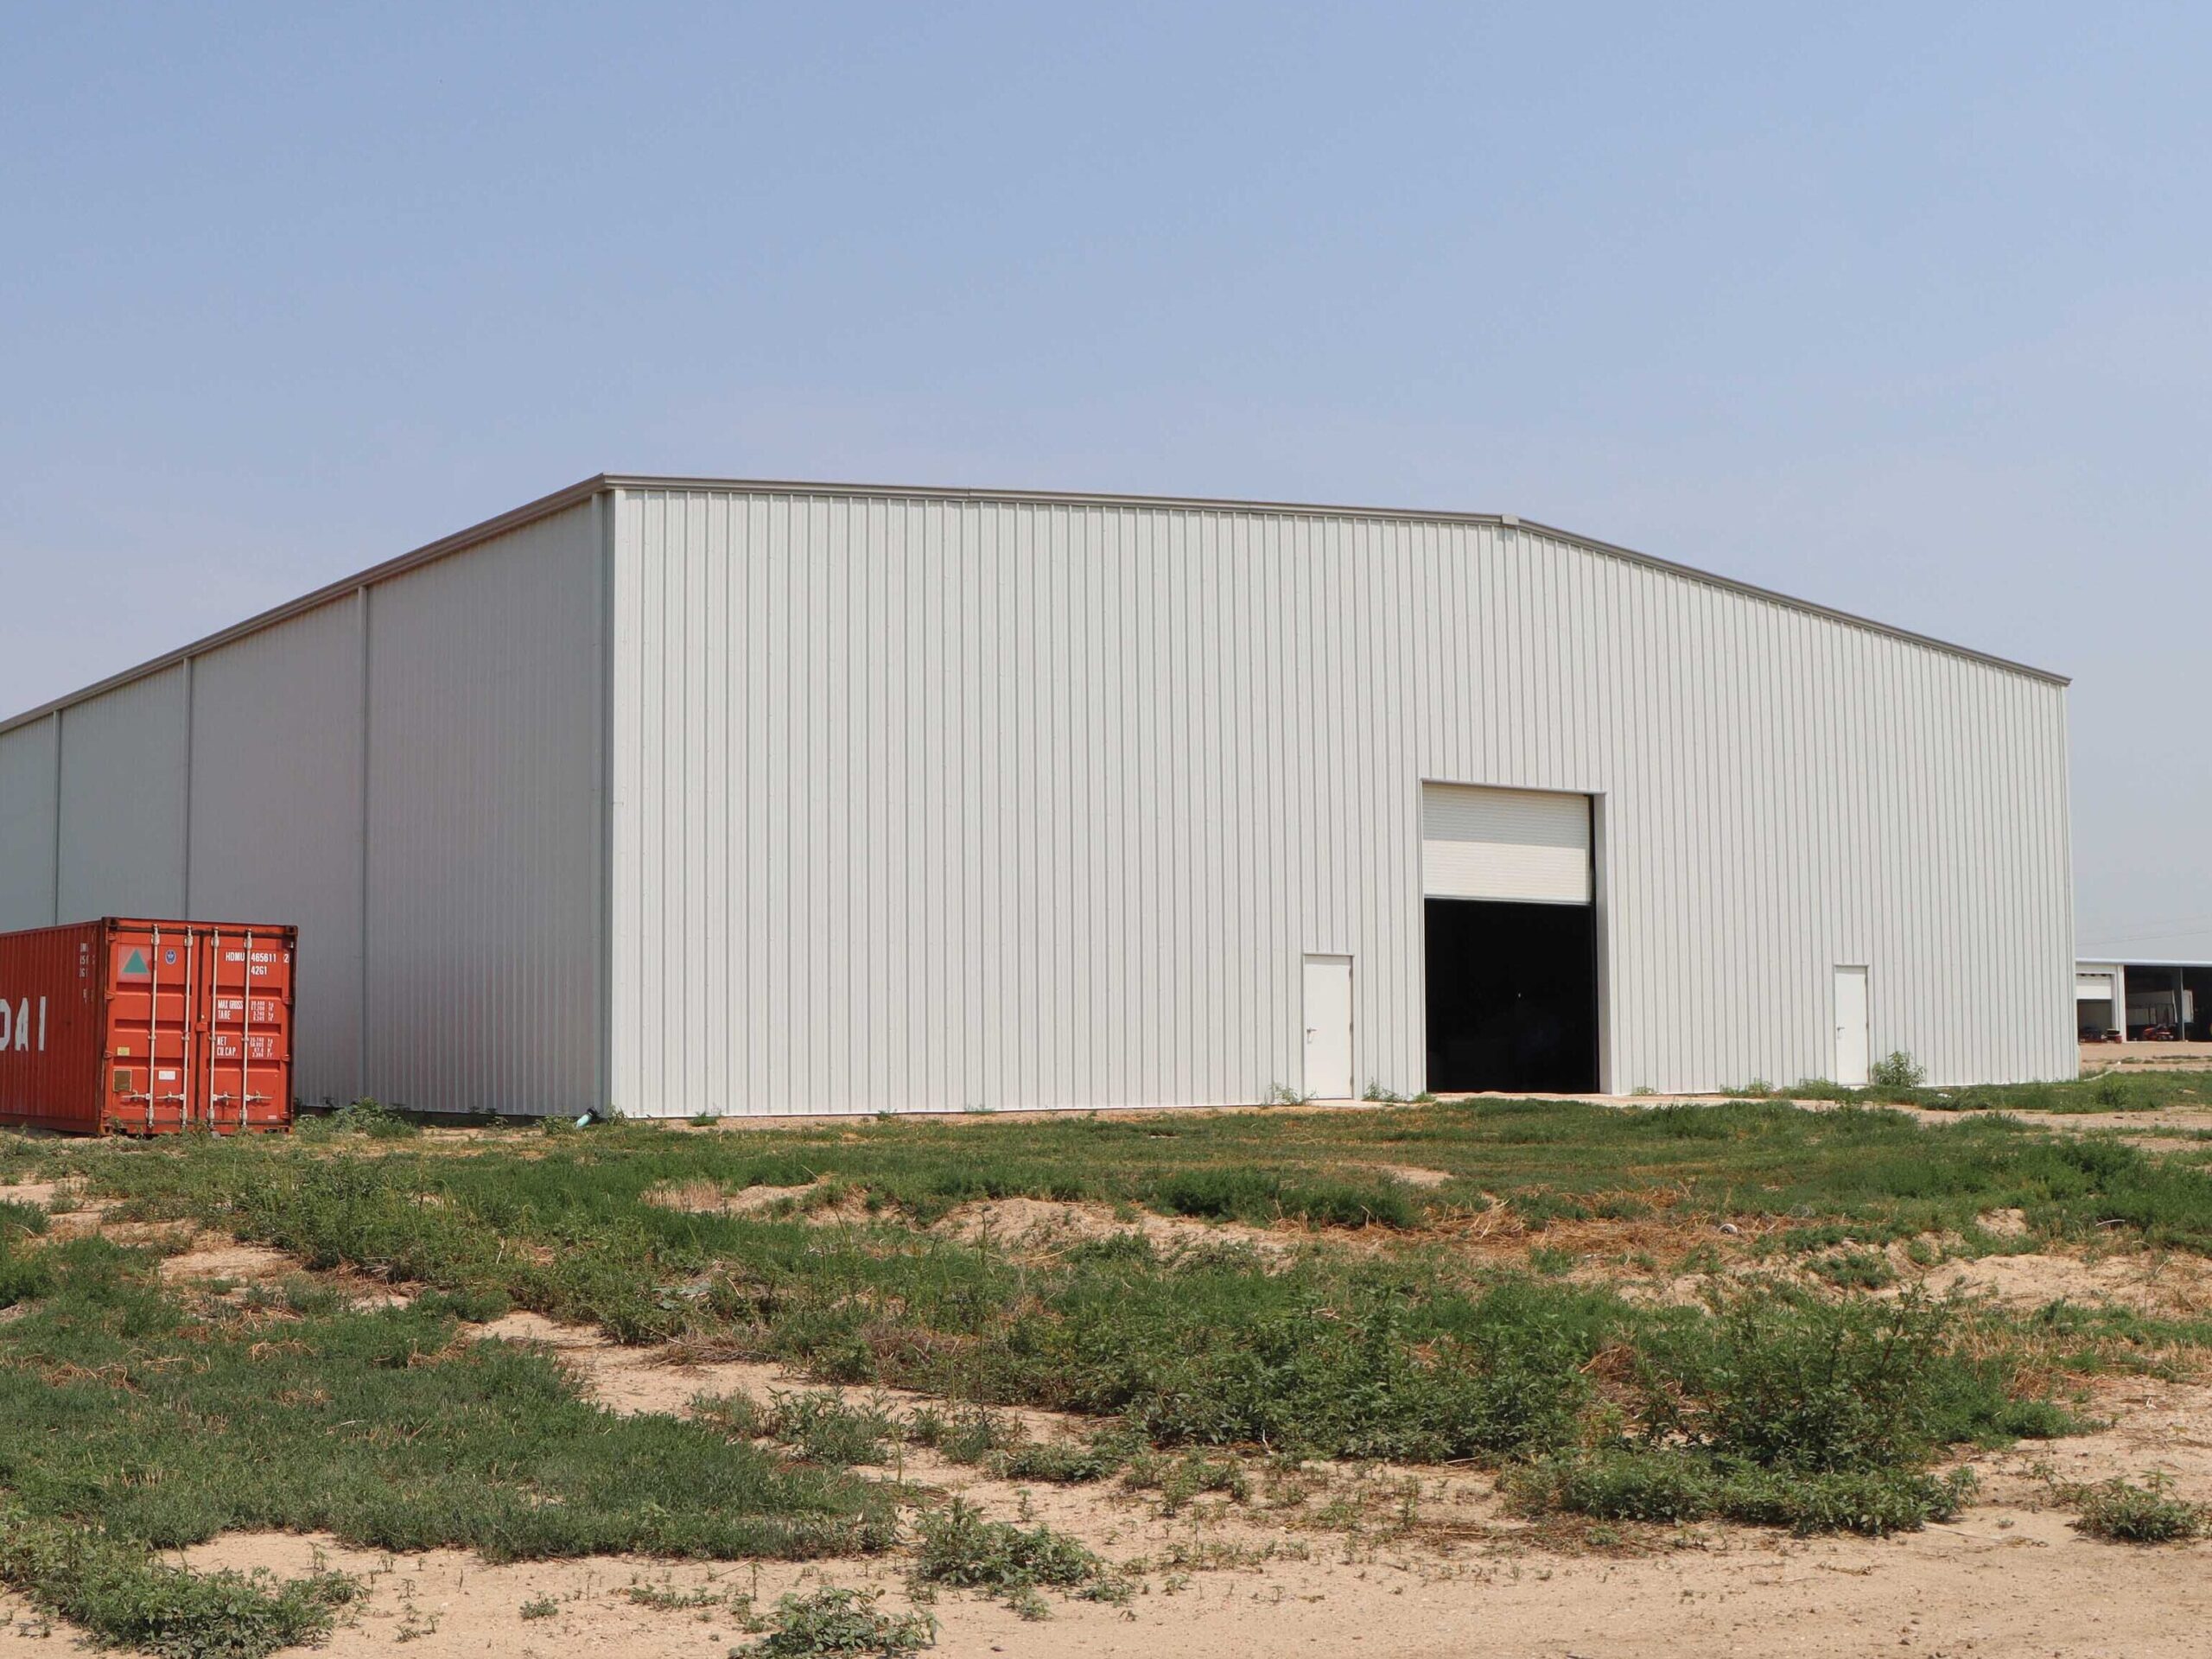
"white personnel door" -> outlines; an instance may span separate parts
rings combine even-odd
[[[1865,966],[1837,966],[1834,979],[1834,1082],[1847,1086],[1864,1086],[1868,1079],[1870,1056],[1868,1021],[1867,969]]]
[[[1353,1096],[1351,958],[1347,956],[1307,955],[1304,962],[1304,1094],[1318,1099],[1343,1099]]]

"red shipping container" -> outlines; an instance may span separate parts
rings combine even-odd
[[[292,1028],[296,928],[111,918],[89,923],[0,935],[0,1124],[79,1133],[162,1134],[198,1127],[219,1133],[287,1129],[292,1116]]]

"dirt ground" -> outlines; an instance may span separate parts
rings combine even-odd
[[[2129,1042],[2111,1044],[2083,1044],[2080,1046],[2081,1071],[2084,1076],[2111,1070],[2176,1069],[2202,1069],[2212,1061],[2212,1044],[2191,1042]]]
[[[1556,1553],[1503,1535],[1451,1548],[1418,1541],[1346,1541],[1230,1521],[1158,1522],[1119,1512],[1111,1502],[1047,1492],[1035,1513],[1122,1559],[1173,1542],[1286,1546],[1292,1553],[1251,1567],[1147,1574],[1147,1590],[1125,1611],[1061,1600],[1048,1621],[1031,1623],[982,1598],[948,1594],[935,1604],[943,1656],[1119,1656],[1198,1659],[1275,1653],[1402,1655],[1427,1659],[1638,1659],[1683,1656],[2121,1656],[2159,1659],[2202,1655],[2212,1609],[2212,1545],[2133,1548],[2086,1541],[2039,1501],[2040,1484],[2025,1471],[1990,1470],[1993,1483],[2023,1495],[1976,1506],[1957,1523],[1889,1541],[1794,1540],[1733,1529],[1702,1529],[1693,1540],[1640,1553]],[[747,1592],[760,1605],[829,1582],[883,1591],[887,1608],[906,1605],[897,1561],[710,1566],[614,1559],[489,1567],[455,1551],[396,1558],[289,1535],[232,1535],[187,1553],[194,1567],[266,1567],[288,1574],[325,1564],[358,1573],[373,1587],[325,1649],[338,1657],[402,1651],[416,1656],[607,1654],[619,1659],[707,1659],[747,1638],[726,1609],[658,1611],[631,1601],[632,1586]],[[2133,1429],[2038,1450],[2077,1478],[2113,1465],[2181,1468],[2181,1490],[2207,1492],[2202,1396],[2137,1412]],[[31,1651],[47,1628],[24,1607],[0,1597],[0,1651]],[[525,1618],[524,1605],[549,1602],[552,1614]],[[1474,1521],[1491,1507],[1477,1497],[1465,1505]]]
[[[2212,1607],[2212,1545],[2138,1551],[2082,1541],[2050,1511],[1990,1505],[1954,1525],[1893,1541],[1787,1541],[1723,1531],[1696,1548],[1637,1557],[1557,1556],[1514,1550],[1446,1561],[1398,1552],[1194,1574],[1173,1592],[1156,1587],[1128,1610],[1066,1602],[1038,1624],[976,1598],[940,1599],[938,1653],[952,1659],[986,1656],[1137,1656],[1203,1659],[1268,1654],[1395,1655],[1414,1659],[1681,1659],[1681,1656],[2126,1656],[2144,1659],[2202,1656]],[[726,1613],[641,1609],[624,1593],[631,1585],[745,1589],[763,1602],[824,1581],[884,1589],[887,1606],[904,1605],[895,1565],[715,1568],[617,1560],[488,1567],[450,1551],[393,1560],[293,1537],[233,1536],[189,1553],[191,1563],[306,1570],[318,1560],[375,1580],[366,1606],[323,1649],[336,1658],[398,1651],[428,1659],[491,1652],[532,1659],[588,1653],[622,1659],[707,1659],[746,1639]],[[19,1608],[0,1651],[33,1650]],[[552,1616],[525,1620],[524,1604],[553,1600]]]

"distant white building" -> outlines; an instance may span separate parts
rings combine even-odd
[[[600,476],[0,726],[0,925],[17,928],[111,912],[262,917],[300,925],[299,1068],[305,1094],[436,1109],[683,1114],[1198,1103],[1376,1089],[1678,1090],[1864,1073],[1870,1056],[1907,1048],[1940,1084],[2073,1075],[2066,683],[2060,677],[1510,517],[1108,497]]]
[[[2077,960],[2075,989],[2078,1028],[2084,1040],[2098,1040],[2113,1033],[2131,1038],[2151,1030],[2171,1032],[2177,1040],[2212,1041],[2212,964],[2164,960],[2126,962],[2105,958]]]

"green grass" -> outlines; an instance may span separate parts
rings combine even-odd
[[[658,1185],[703,1181],[728,1189],[832,1183],[892,1219],[925,1227],[963,1201],[1016,1196],[1139,1206],[1167,1215],[1265,1225],[1282,1220],[1401,1232],[1452,1223],[1503,1199],[1529,1224],[1605,1217],[1821,1218],[1876,1224],[1888,1237],[1967,1225],[1980,1211],[2020,1206],[2036,1224],[2084,1234],[2117,1220],[2193,1248],[2212,1247],[2212,1185],[2201,1173],[2156,1161],[2110,1139],[2054,1139],[2008,1116],[1974,1113],[1931,1128],[1885,1109],[1805,1110],[1780,1102],[1630,1110],[1569,1103],[1452,1103],[1365,1111],[1054,1118],[1016,1123],[862,1120],[785,1130],[676,1134],[636,1123],[475,1142],[465,1152],[389,1141],[372,1158],[347,1154],[351,1137],[212,1146],[188,1158],[102,1147],[60,1154],[111,1191],[139,1195],[179,1215],[219,1207],[247,1221],[337,1236],[394,1183],[416,1203],[466,1206],[477,1225],[508,1225],[550,1249],[626,1231],[638,1249],[709,1259],[756,1234],[745,1218],[672,1213],[642,1201]],[[316,1176],[312,1198],[332,1218],[312,1230],[284,1218],[288,1192],[310,1166],[352,1171],[373,1166],[380,1173]],[[1438,1170],[1443,1184],[1418,1189],[1387,1173],[1403,1164]],[[427,1211],[416,1230],[441,1247],[448,1241]],[[2181,1078],[2129,1079],[2129,1088],[2172,1090]],[[404,1230],[385,1227],[378,1248],[404,1250]]]
[[[1419,1459],[1536,1454],[1563,1438],[1584,1403],[1572,1376],[1603,1345],[1656,1322],[1599,1291],[1476,1272],[1431,1237],[1370,1255],[1313,1247],[1268,1262],[1230,1243],[1164,1258],[1135,1236],[1069,1246],[1041,1262],[923,1230],[960,1198],[1068,1196],[1221,1216],[1333,1214],[1346,1225],[1419,1222],[1442,1230],[1500,1201],[1530,1227],[1606,1216],[1704,1230],[1720,1215],[1786,1220],[1782,1248],[1843,1249],[1816,1264],[1840,1287],[1871,1288],[1888,1269],[1866,1244],[1950,1228],[1970,1235],[1978,1212],[2018,1206],[2043,1233],[2212,1246],[2212,1179],[2107,1137],[2053,1138],[2004,1116],[1925,1127],[1897,1113],[1748,1102],[1637,1112],[1555,1103],[1491,1103],[1360,1112],[833,1125],[804,1130],[677,1135],[641,1124],[472,1143],[465,1153],[396,1145],[372,1154],[264,1141],[150,1149],[86,1148],[77,1160],[98,1187],[132,1196],[147,1215],[196,1217],[300,1254],[313,1268],[353,1267],[601,1325],[625,1341],[702,1334],[738,1354],[785,1361],[823,1382],[899,1383],[978,1404],[1045,1406],[1123,1420],[1161,1446],[1256,1444],[1314,1453]],[[832,1181],[866,1194],[875,1218],[855,1224],[671,1211],[646,1200],[663,1184],[702,1180],[729,1189]],[[1441,1188],[1363,1187],[1363,1164],[1432,1166],[1452,1177]]]
[[[1936,1090],[1915,1088],[1905,1096],[1911,1103],[1940,1110],[1990,1110],[2063,1114],[2157,1111],[2169,1107],[2202,1106],[2212,1102],[2212,1073],[2178,1070],[2171,1071],[2113,1072],[2064,1082],[1976,1086]]]
[[[350,1544],[400,1551],[460,1544],[495,1561],[636,1550],[665,1555],[804,1557],[879,1545],[887,1535],[887,1507],[872,1488],[785,1463],[703,1426],[658,1416],[615,1417],[580,1398],[575,1382],[543,1357],[505,1343],[461,1339],[450,1315],[410,1308],[279,1317],[211,1300],[193,1307],[156,1283],[144,1256],[92,1238],[56,1247],[57,1287],[0,1332],[0,1416],[13,1430],[0,1444],[0,1484],[34,1516],[65,1519],[163,1549],[183,1547],[235,1529],[330,1532]]]
[[[892,1537],[892,1501],[883,1489],[786,1462],[706,1425],[655,1416],[616,1417],[581,1399],[572,1378],[540,1355],[501,1342],[467,1340],[444,1308],[308,1313],[175,1292],[160,1284],[149,1255],[91,1237],[45,1247],[43,1285],[0,1333],[0,1579],[102,1641],[181,1658],[264,1653],[317,1636],[352,1593],[348,1582],[325,1575],[281,1585],[264,1576],[190,1573],[156,1555],[236,1530],[326,1531],[351,1544],[403,1552],[455,1544],[493,1560],[638,1551],[664,1555],[804,1557],[882,1548]]]

